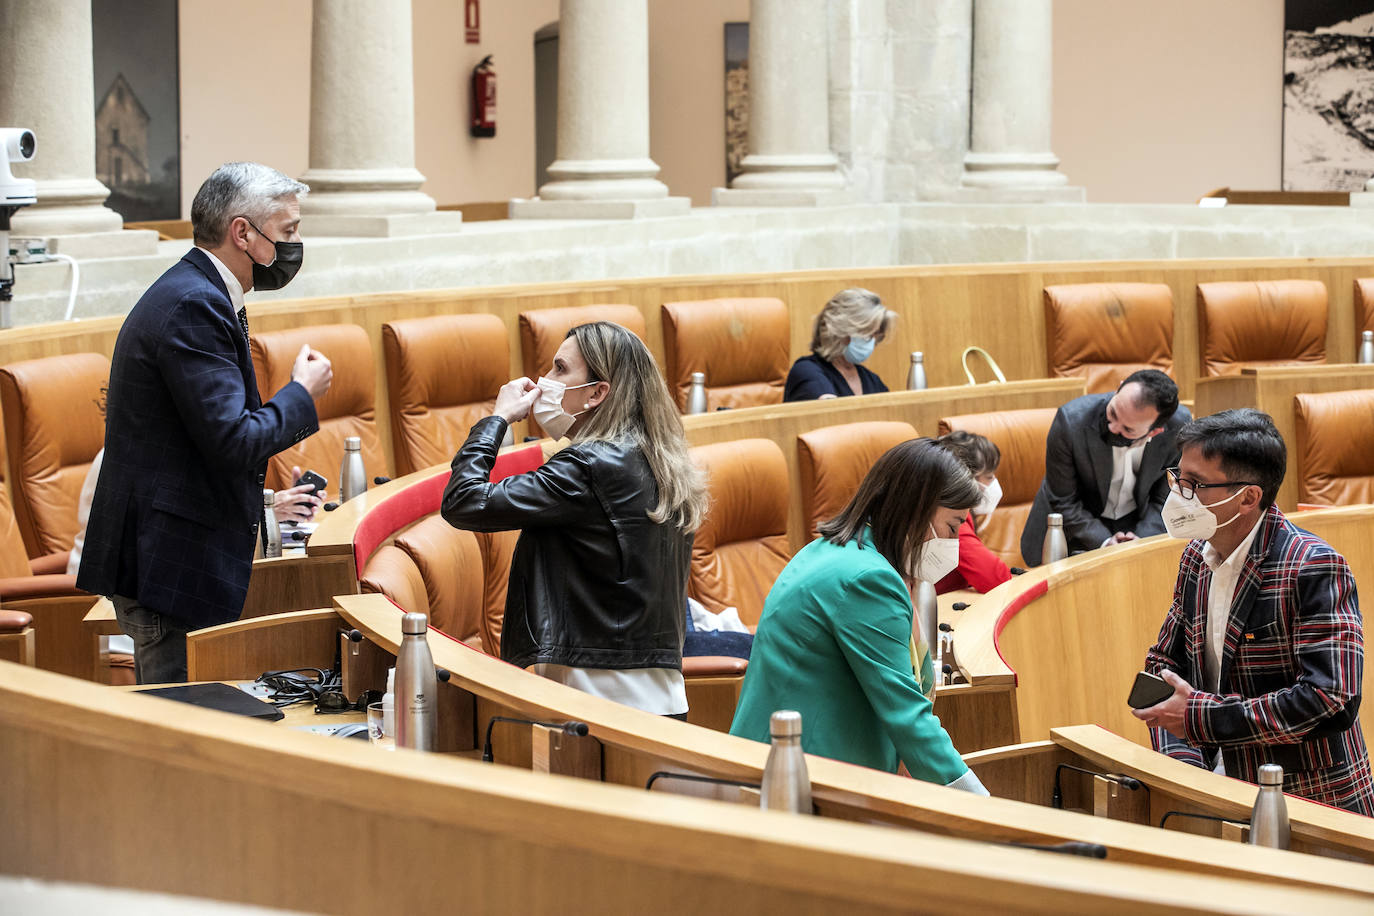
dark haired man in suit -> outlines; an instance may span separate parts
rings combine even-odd
[[[308,188],[269,167],[253,163],[230,163],[217,169],[199,189],[191,209],[195,247],[151,286],[127,316],[115,343],[108,394],[104,460],[95,489],[77,581],[82,589],[111,597],[121,628],[134,639],[136,673],[140,684],[185,681],[187,631],[236,620],[243,609],[263,504],[262,489],[268,458],[319,429],[315,402],[329,390],[333,372],[325,355],[304,346],[293,365],[292,380],[263,405],[260,400],[249,347],[243,296],[248,289],[280,289],[294,276],[302,261],[298,199]]]
[[[1113,393],[1089,394],[1071,401],[1059,408],[1047,437],[1045,476],[1035,498],[1020,541],[1023,559],[1030,567],[1041,563],[1048,513],[1060,513],[1070,554],[1082,552],[1164,532],[1160,511],[1168,492],[1163,470],[1177,462],[1176,431],[1192,417],[1187,409],[1179,406],[1177,384],[1162,371],[1149,369],[1131,373]]]
[[[1190,541],[1182,556],[1172,602],[1157,641],[1147,654],[1145,669],[1162,677],[1175,691],[1165,701],[1133,713],[1149,725],[1154,748],[1177,759],[1254,783],[1264,763],[1283,766],[1283,791],[1366,815],[1374,815],[1374,782],[1358,717],[1362,696],[1363,656],[1362,622],[1354,578],[1344,558],[1321,539],[1295,527],[1273,503],[1286,471],[1286,446],[1268,414],[1249,408],[1221,412],[1188,424],[1179,432],[1181,462],[1169,472],[1171,490],[1163,514],[1170,535]]]

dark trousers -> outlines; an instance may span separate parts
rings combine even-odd
[[[138,684],[184,683],[187,679],[186,637],[189,627],[138,604],[136,600],[116,595],[111,598],[121,630],[133,639],[136,680]]]

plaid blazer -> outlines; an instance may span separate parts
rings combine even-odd
[[[1374,817],[1374,783],[1357,714],[1360,706],[1363,662],[1362,624],[1355,584],[1345,559],[1325,542],[1291,524],[1276,507],[1268,509],[1240,573],[1222,650],[1219,696],[1195,688],[1206,681],[1203,673],[1208,589],[1213,575],[1203,559],[1203,541],[1193,540],[1182,555],[1173,601],[1155,646],[1148,651],[1146,669],[1154,673],[1170,668],[1196,689],[1188,699],[1183,736],[1151,728],[1154,748],[1186,762],[1206,767],[1220,748],[1228,775],[1256,783],[1259,765],[1272,762],[1283,766],[1285,792]]]

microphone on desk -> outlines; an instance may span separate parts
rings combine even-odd
[[[1097,772],[1061,762],[1056,768],[1052,798],[1052,807],[1058,809],[1063,808],[1060,776],[1062,769],[1069,769],[1082,774],[1100,777],[1115,783],[1131,791],[1136,791],[1142,788],[1143,784],[1138,780],[1129,776]]]
[[[331,512],[339,507],[340,503],[336,502],[325,502],[322,507],[326,512]]]
[[[1023,568],[1014,566],[1010,567],[1009,571],[1013,576],[1017,576],[1025,574],[1027,570]]]
[[[1069,841],[1059,844],[1047,845],[1012,842],[1007,845],[1028,849],[1100,859],[1107,859],[1107,848],[1102,844],[1077,841]]]
[[[951,604],[951,609],[955,611],[961,611],[967,609],[970,605],[966,602],[955,602]]]
[[[390,482],[392,478],[385,476],[375,476],[374,479],[374,484],[379,486]]]
[[[516,724],[538,725],[546,728],[560,730],[565,734],[577,737],[586,737],[589,733],[589,726],[584,722],[572,720],[564,723],[559,723],[504,716],[494,716],[490,719],[486,729],[482,755],[482,762],[494,762],[491,739],[493,727],[496,722],[504,722]]]

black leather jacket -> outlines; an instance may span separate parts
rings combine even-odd
[[[501,658],[520,667],[548,663],[577,667],[622,669],[654,667],[680,669],[685,625],[685,597],[693,536],[670,524],[654,524],[647,514],[657,503],[657,485],[639,447],[595,440],[568,446],[534,471],[490,484],[489,475],[507,425],[499,416],[478,421],[452,462],[452,473],[443,497],[441,515],[456,528],[478,531],[521,530],[512,561],[501,641]]]

